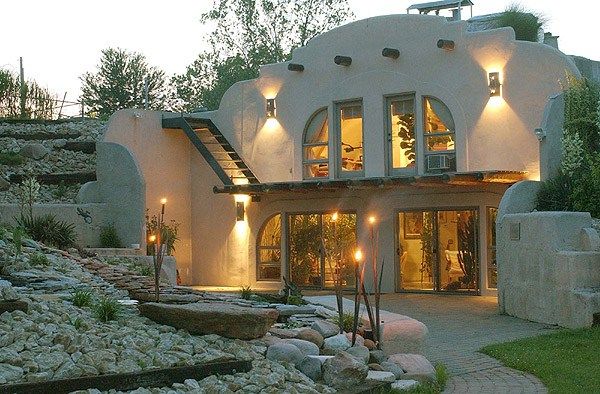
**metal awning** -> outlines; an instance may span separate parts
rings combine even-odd
[[[430,2],[424,3],[414,4],[407,8],[407,12],[408,11],[416,9],[421,13],[427,13],[433,11],[447,9],[456,8],[460,7],[473,6],[473,2],[469,0],[461,0],[463,1],[455,0],[441,0],[439,1]]]
[[[527,179],[527,173],[515,171],[478,171],[480,172],[457,173],[438,174],[418,176],[395,176],[357,179],[331,179],[284,182],[249,184],[239,185],[226,185],[222,187],[213,187],[213,193],[258,195],[262,194],[321,191],[334,191],[344,189],[394,188],[403,186],[418,187],[443,186],[447,185],[458,186],[475,186],[492,183],[505,184],[512,184]]]

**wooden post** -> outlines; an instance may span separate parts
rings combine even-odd
[[[26,115],[26,85],[24,80],[24,76],[23,59],[22,57],[19,58],[20,66],[20,117],[25,119]]]

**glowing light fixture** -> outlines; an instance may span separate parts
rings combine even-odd
[[[162,198],[160,201],[161,204],[163,205],[167,203],[167,199],[166,198]]]
[[[154,243],[156,240],[156,236],[154,235],[150,235],[148,239],[150,243]]]
[[[236,220],[237,222],[244,221],[245,219],[245,206],[243,201],[237,201],[236,204]]]
[[[497,97],[501,96],[501,86],[499,72],[490,72],[488,75],[489,82],[490,96],[491,97]]]
[[[331,217],[331,221],[334,222],[336,222],[338,219],[338,212],[334,212]]]
[[[276,106],[275,99],[273,98],[268,98],[266,101],[266,114],[267,118],[275,118],[276,116]]]
[[[363,254],[361,250],[357,248],[354,254],[354,259],[357,264],[358,264],[362,261],[363,257]]]
[[[369,224],[373,225],[373,223],[374,225],[376,221],[376,217],[374,216],[370,216],[368,219]]]

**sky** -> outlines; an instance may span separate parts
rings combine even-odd
[[[169,75],[182,72],[206,46],[206,38],[212,27],[202,23],[201,14],[211,8],[213,0],[105,0],[93,2],[84,0],[2,0],[4,18],[0,28],[0,68],[6,68],[15,72],[19,71],[19,56],[23,58],[26,79],[33,79],[60,97],[66,92],[68,101],[76,101],[80,93],[80,76],[86,72],[95,70],[102,49],[116,46],[129,50],[144,53],[149,63],[162,69]],[[567,2],[555,0],[522,0],[518,3],[531,10],[541,12],[548,21],[545,30],[559,36],[559,47],[565,53],[600,60],[600,46],[597,42],[597,20],[600,13],[600,0],[571,0]],[[424,2],[429,0],[348,0],[357,20],[374,16],[406,12],[406,8],[411,4]],[[480,15],[502,11],[515,0],[474,0],[473,15]]]

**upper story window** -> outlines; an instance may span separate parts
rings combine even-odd
[[[363,107],[361,101],[352,101],[337,104],[336,108],[337,138],[337,152],[336,159],[338,174],[339,177],[355,176],[359,176],[363,174],[364,165],[363,148]]]
[[[329,139],[328,126],[328,117],[327,108],[322,108],[315,113],[309,120],[305,129],[303,143],[303,168],[304,178],[313,178],[328,177],[329,173],[328,162],[328,143]]]
[[[280,280],[281,272],[281,214],[276,214],[267,220],[263,225],[259,233],[257,243],[257,280]]]
[[[423,102],[424,126],[423,124],[424,140],[425,168],[427,172],[446,171],[456,171],[455,144],[455,126],[453,118],[447,106],[437,99],[430,97],[424,97]]]
[[[404,95],[387,98],[388,124],[388,134],[389,158],[392,171],[409,169],[408,170],[413,171],[416,166],[416,151],[415,128],[415,104],[414,95]]]

